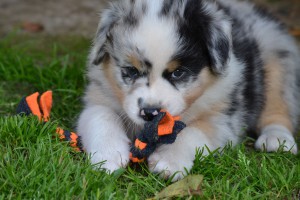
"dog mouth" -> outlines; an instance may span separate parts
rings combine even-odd
[[[156,115],[157,116],[159,113],[160,109],[154,108],[143,108],[145,109],[141,109],[140,112],[140,117],[145,121],[152,121]]]

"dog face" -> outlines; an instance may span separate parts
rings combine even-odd
[[[143,0],[137,1],[123,0],[114,4],[103,13],[94,46],[90,55],[90,66],[100,66],[113,91],[118,98],[126,114],[137,124],[142,124],[149,119],[160,109],[166,109],[173,115],[181,115],[197,99],[204,93],[225,73],[231,50],[230,22],[215,5],[197,0],[176,1],[168,0]]]

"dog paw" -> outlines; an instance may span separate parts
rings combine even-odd
[[[110,151],[102,150],[104,151],[99,151],[91,155],[91,163],[94,165],[95,169],[105,170],[106,172],[111,173],[121,168],[122,168],[126,167],[129,161],[129,149],[125,147],[126,148],[118,148],[120,149],[114,151],[113,149],[109,150],[110,149],[106,149]]]
[[[193,165],[194,155],[188,155],[183,152],[179,151],[171,145],[163,145],[158,148],[148,159],[148,162],[149,168],[151,172],[159,174],[160,176],[161,177],[165,179],[172,178],[172,181],[176,181],[182,179],[189,172]]]
[[[289,130],[282,126],[276,125],[271,125],[265,128],[264,128],[261,135],[257,140],[254,146],[258,149],[269,152],[274,152],[280,150],[293,152],[291,153],[295,154],[297,153],[297,145],[294,138],[290,132]]]

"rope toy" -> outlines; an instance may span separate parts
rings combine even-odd
[[[153,119],[152,121],[146,122],[143,129],[137,136],[135,142],[131,145],[130,152],[130,158],[132,162],[138,163],[142,162],[152,153],[153,153],[157,146],[161,144],[169,144],[173,143],[176,139],[178,133],[187,126],[182,122],[178,120],[180,119],[178,116],[174,117],[168,112],[162,109]],[[30,115],[30,114],[34,115],[38,117],[40,121],[45,123],[50,120],[50,115],[52,107],[52,91],[47,91],[41,95],[37,92],[31,95],[22,98],[17,108],[17,113],[20,114]],[[56,132],[61,140],[65,140],[70,142],[70,146],[77,152],[83,152],[84,150],[82,145],[80,136],[73,132],[57,127]]]
[[[131,147],[130,152],[130,157],[131,161],[139,163],[144,161],[146,157],[153,153],[156,148],[159,144],[171,144],[175,142],[177,135],[180,131],[186,127],[186,126],[183,122],[179,121],[180,117],[174,117],[168,112],[162,109],[154,118],[152,121],[145,123],[144,128],[138,135],[134,143]]]
[[[52,91],[49,91],[45,92],[41,95],[37,92],[29,96],[25,97],[23,97],[19,104],[17,108],[17,114],[24,114],[28,116],[28,115],[32,114],[38,117],[40,121],[45,123],[49,121],[50,119],[50,115],[52,107]],[[78,152],[82,152],[84,150],[83,149],[80,138],[76,133],[65,130],[59,127],[57,127],[56,132],[61,140],[69,141],[71,148],[72,146],[74,150]],[[38,100],[39,97],[39,102]]]

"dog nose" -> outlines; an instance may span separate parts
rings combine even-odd
[[[158,116],[158,114],[160,110],[160,108],[142,108],[140,112],[141,119],[142,117],[145,121],[149,121],[153,120],[153,119],[157,114]]]

